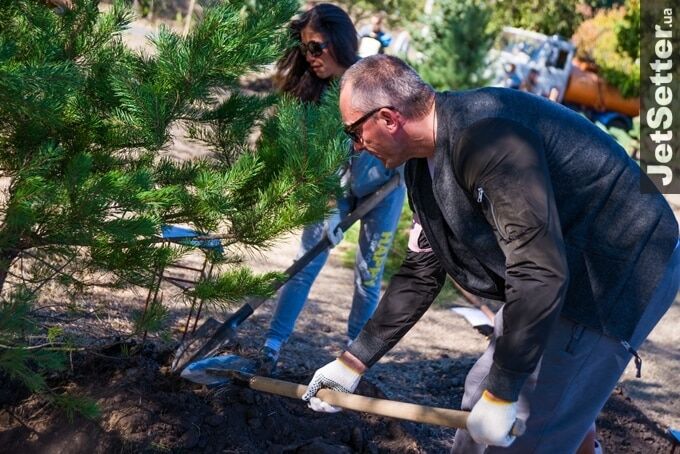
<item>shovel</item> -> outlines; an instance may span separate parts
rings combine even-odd
[[[459,429],[466,429],[469,412],[369,397],[335,391],[330,389],[322,389],[317,392],[317,397],[332,405],[346,409],[392,418]],[[230,382],[259,391],[295,399],[300,399],[307,390],[307,386],[266,377],[256,376],[247,371],[255,365],[250,361],[235,355],[226,355],[191,364],[182,374],[185,378],[204,384],[213,385],[226,384]],[[525,432],[525,422],[517,418],[511,431],[512,435],[519,436]]]
[[[224,322],[220,322],[212,317],[199,327],[191,338],[182,342],[176,351],[171,367],[173,373],[181,372],[188,364],[201,359],[215,355],[221,347],[234,337],[237,329],[267,298],[249,298],[246,303],[242,306]],[[378,204],[399,185],[401,176],[397,173],[385,184],[360,204],[351,213],[341,220],[338,226],[344,232]],[[322,252],[334,245],[326,235],[318,244],[297,260],[285,271],[286,279],[274,285],[274,290],[277,290]]]

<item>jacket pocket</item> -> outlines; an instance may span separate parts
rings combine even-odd
[[[486,194],[480,185],[476,190],[476,201],[482,206],[482,210],[486,213],[487,211],[484,207],[488,207],[488,211],[492,221],[492,226],[496,231],[500,238],[506,242],[510,242],[510,240],[504,233],[501,228],[496,216],[496,212],[494,208],[493,204],[489,198]]]

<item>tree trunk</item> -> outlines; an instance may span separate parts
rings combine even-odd
[[[19,254],[19,250],[13,248],[11,249],[5,249],[0,251],[0,294],[1,296],[4,289],[4,284],[10,268],[15,259]]]

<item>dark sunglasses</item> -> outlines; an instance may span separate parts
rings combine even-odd
[[[381,106],[370,111],[352,123],[344,126],[344,131],[347,136],[354,142],[361,143],[362,137],[358,130],[361,125],[366,121],[373,115],[382,109],[386,109],[395,110],[394,106]]]
[[[324,49],[328,47],[328,42],[309,41],[308,43],[300,43],[299,47],[303,55],[305,55],[309,52],[312,56],[317,57],[321,56]]]

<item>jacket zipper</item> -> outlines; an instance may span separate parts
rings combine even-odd
[[[489,205],[491,211],[491,215],[495,225],[497,231],[499,235],[504,241],[509,242],[509,239],[504,236],[497,220],[493,204],[486,194],[481,186],[477,188],[477,202],[482,204],[485,197]]]

